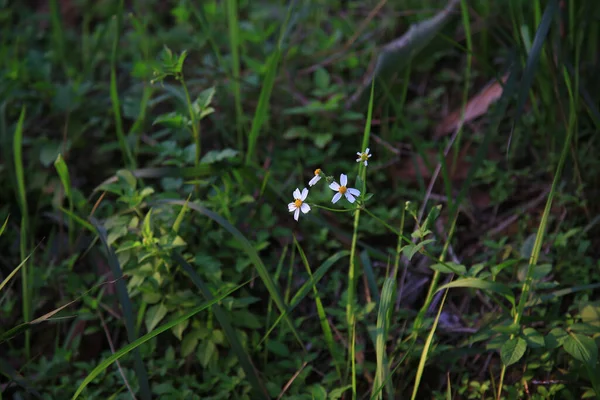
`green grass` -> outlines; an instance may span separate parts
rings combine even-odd
[[[592,2],[502,0],[497,2],[440,1],[370,2],[167,2],[111,2],[49,2],[47,10],[12,3],[0,11],[0,186],[0,275],[0,398],[132,398],[420,399],[600,398],[598,349],[600,330],[597,187],[600,183],[597,54],[599,5]],[[343,197],[333,205],[331,184],[342,172],[349,177],[348,187],[361,191],[354,203]],[[487,85],[496,98],[474,118],[473,111],[490,100],[476,97]],[[285,206],[308,204],[297,221]],[[367,167],[355,158],[368,147],[372,154]],[[308,188],[307,199],[294,199],[295,189]],[[324,172],[317,184],[308,185],[318,168]]]

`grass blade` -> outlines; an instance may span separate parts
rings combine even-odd
[[[243,131],[242,133],[243,112],[241,96],[240,62],[239,51],[241,40],[239,32],[238,7],[237,6],[238,0],[227,0],[226,4],[229,34],[229,39],[231,56],[232,70],[232,77],[231,81],[233,90],[235,106],[238,147],[239,149],[243,149]]]
[[[254,265],[258,274],[262,280],[275,303],[281,313],[285,313],[287,308],[276,286],[271,277],[269,272],[253,246],[243,234],[226,220],[217,214],[206,208],[196,203],[187,203],[187,207],[209,218],[214,221],[227,231],[232,234],[244,250]],[[301,347],[304,348],[303,343],[298,332],[290,318],[286,315],[285,319]],[[155,202],[158,204],[168,204],[184,206],[187,202],[180,200],[163,200]]]
[[[313,286],[317,284],[320,280],[339,259],[349,255],[349,251],[341,251],[331,256],[317,269],[315,273],[311,275],[309,281],[305,282],[290,301],[287,311],[281,314],[269,329],[265,335],[261,340],[259,344],[266,340],[272,331],[278,324],[281,320],[294,310],[310,291]]]
[[[116,65],[118,57],[119,42],[121,35],[122,22],[124,11],[124,0],[119,0],[118,7],[116,12],[114,36],[110,62],[110,66],[111,70],[110,75],[110,96],[112,104],[115,121],[115,127],[118,141],[121,149],[125,164],[131,168],[135,168],[135,161],[128,145],[125,137],[123,125],[120,108],[120,103],[117,85]]]
[[[202,311],[221,301],[247,284],[247,282],[199,306],[194,308],[180,317],[162,325],[154,330],[137,339],[131,343],[125,346],[104,360],[90,372],[79,386],[71,399],[75,400],[92,381],[101,373],[105,370],[113,363],[132,351],[137,351],[137,348],[151,339],[170,329],[180,323],[192,317]]]
[[[390,278],[386,278],[382,290],[377,319],[376,344],[375,348],[377,365],[373,392],[371,398],[376,397],[382,399],[381,388],[375,393],[375,388],[383,387],[383,382],[389,382],[385,386],[388,394],[388,398],[393,398],[393,391],[390,382],[387,378],[389,373],[386,350],[386,345],[391,318],[392,304],[392,299],[394,298],[395,286],[395,281]]]
[[[71,184],[69,171],[67,165],[60,153],[54,163],[55,168],[58,174],[62,184],[69,204],[69,208],[70,214],[73,214],[74,207],[74,203]],[[69,214],[68,222],[68,226],[69,246],[73,246],[74,240],[73,218]]]
[[[31,256],[34,253],[32,252],[23,260],[21,262],[4,280],[0,283],[0,291],[2,291],[2,290],[7,283],[11,280],[27,261]]]
[[[213,304],[212,310],[223,330],[247,377],[254,389],[256,395],[266,399],[270,398],[262,381],[259,376],[257,371],[250,357],[244,348],[240,340],[236,331],[232,325],[229,317],[225,312],[218,304]],[[199,289],[208,302],[214,299],[209,288],[199,275],[195,271],[183,258],[180,254],[173,252],[171,256],[183,269],[188,275],[192,281]]]
[[[274,84],[278,65],[282,55],[282,44],[290,17],[294,2],[291,2],[288,7],[286,18],[280,29],[280,36],[276,48],[269,58],[267,65],[265,77],[262,84],[262,88],[259,96],[258,103],[252,122],[251,128],[248,139],[248,145],[246,157],[246,164],[250,164],[254,156],[255,149],[259,134],[262,127],[267,118],[269,102]]]
[[[8,216],[7,216],[2,226],[1,228],[0,226],[0,235],[1,237],[4,232],[8,223],[10,215]]]
[[[136,340],[135,319],[132,304],[128,294],[125,282],[123,278],[122,270],[116,255],[108,243],[106,230],[95,218],[91,218],[91,221],[96,230],[98,236],[105,247],[107,254],[108,261],[113,277],[116,281],[117,294],[122,308],[128,340],[131,344]],[[151,399],[151,392],[146,369],[138,349],[134,349],[134,355],[136,375],[140,388],[140,394],[143,399],[147,400]]]
[[[32,309],[31,300],[32,295],[31,286],[29,280],[29,269],[27,263],[25,262],[28,257],[29,225],[29,214],[26,196],[25,180],[22,155],[23,127],[26,111],[23,105],[14,135],[13,144],[14,164],[17,189],[17,198],[21,214],[20,247],[20,254],[22,266],[21,269],[22,291],[22,309],[24,322],[27,323],[31,320]],[[25,340],[25,355],[29,360],[30,354],[30,345],[31,339],[30,332],[27,330]]]
[[[523,112],[525,103],[529,94],[530,89],[533,83],[535,74],[541,53],[555,13],[558,9],[558,0],[550,0],[546,6],[545,10],[535,35],[533,43],[529,52],[519,89],[518,98],[508,146],[507,151],[509,150],[512,139],[512,134]]]
[[[343,363],[339,356],[340,353],[336,350],[332,332],[320,297],[315,283],[313,281],[312,288],[313,292],[318,315],[323,333],[323,338],[329,350],[334,361],[336,370],[341,381],[342,377],[341,366]],[[306,255],[294,235],[294,243],[300,255],[304,265],[312,281],[313,276]]]

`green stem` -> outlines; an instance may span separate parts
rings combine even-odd
[[[183,88],[186,100],[188,111],[192,124],[192,134],[195,146],[195,159],[194,166],[198,167],[201,153],[201,146],[200,131],[193,108],[193,106],[186,83],[182,74],[179,78]]]
[[[355,294],[356,278],[355,260],[356,256],[356,246],[358,235],[358,230],[360,215],[360,210],[356,210],[354,221],[354,225],[352,240],[351,244],[348,277],[347,304],[346,308],[347,320],[349,328],[350,330],[352,328],[352,324],[354,320],[354,313],[353,306]]]
[[[312,207],[318,208],[333,212],[340,212],[340,213],[356,211],[360,209],[360,207],[355,208],[351,209],[337,209],[321,206],[317,204],[311,203],[306,203],[308,204]]]

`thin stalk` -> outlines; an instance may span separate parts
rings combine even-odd
[[[541,220],[539,226],[527,269],[526,277],[524,282],[514,318],[514,324],[519,325],[524,312],[525,306],[532,288],[533,274],[539,258],[547,226],[549,215],[567,156],[569,152],[570,146],[575,129],[576,121],[575,97],[572,90],[570,78],[565,67],[563,73],[566,86],[569,96],[569,106],[570,110],[568,123],[566,124],[567,136],[562,149],[560,158],[554,176],[552,184]],[[500,399],[502,391],[506,367],[507,366],[503,365],[497,394],[497,398]],[[511,334],[511,339],[515,336]]]

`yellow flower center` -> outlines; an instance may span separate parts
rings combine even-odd
[[[345,186],[340,186],[339,190],[338,188],[339,193],[344,194],[346,193],[347,189],[347,187]]]
[[[361,161],[366,161],[368,158],[368,154],[366,153],[362,153],[360,157],[361,159]]]
[[[321,169],[317,169],[314,171],[314,175],[316,176],[320,175],[321,171]]]
[[[304,202],[300,199],[296,199],[294,202],[294,203],[296,207],[296,208],[300,208],[303,203]]]

